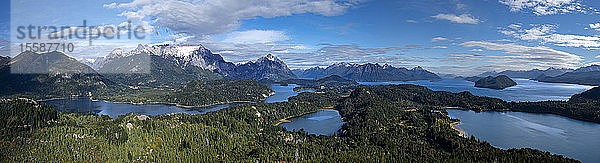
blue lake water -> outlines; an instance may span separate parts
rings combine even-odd
[[[136,104],[120,103],[116,103],[101,101],[93,101],[89,99],[85,98],[77,98],[73,99],[64,99],[45,101],[45,103],[53,105],[61,112],[72,113],[95,113],[101,115],[107,115],[113,118],[129,113],[133,113],[154,116],[164,114],[182,113],[193,114],[203,114],[207,112],[219,110],[230,106],[240,104],[238,103],[233,103],[213,105],[205,107],[184,108],[173,105],[159,104]]]
[[[550,152],[554,154],[559,154],[586,162],[600,162],[600,124],[596,123],[580,121],[556,115],[550,114],[525,113],[521,112],[478,112],[452,109],[447,109],[450,117],[460,119],[461,123],[457,126],[470,135],[472,135],[479,139],[482,139],[497,147],[505,149],[512,148],[532,148]]]
[[[323,135],[329,135],[336,134],[339,129],[341,128],[344,123],[341,119],[340,113],[336,110],[324,110],[304,115],[299,117],[288,119],[293,122],[283,123],[279,125],[290,131],[299,131],[300,129],[304,129],[304,131],[310,134]]]
[[[475,95],[482,96],[494,97],[502,99],[506,101],[529,101],[533,102],[535,101],[558,100],[568,100],[572,95],[580,93],[593,88],[593,86],[589,86],[573,84],[555,83],[548,83],[525,79],[513,79],[519,85],[500,90],[474,87],[474,83],[466,80],[453,80],[429,81],[392,82],[359,82],[360,84],[367,85],[378,85],[401,84],[412,84],[424,86],[435,91],[446,91],[458,93],[464,91],[468,91]]]
[[[315,90],[304,90],[296,92],[292,89],[298,86],[295,84],[290,84],[286,86],[282,86],[279,84],[270,84],[271,88],[275,93],[274,95],[270,96],[265,99],[265,102],[268,103],[282,102],[287,101],[288,98],[296,95],[302,92],[310,92]]]
[[[53,105],[57,108],[58,111],[68,113],[93,113],[101,115],[107,115],[113,118],[129,113],[133,113],[153,116],[165,114],[181,113],[194,114],[203,114],[211,111],[215,111],[235,105],[239,104],[241,103],[233,103],[213,105],[205,107],[184,108],[173,105],[159,104],[139,104],[117,103],[102,101],[95,101],[85,98],[76,98],[74,99],[64,99],[44,101],[45,103]],[[275,94],[267,98],[264,102],[270,103],[287,101],[288,97],[294,96],[301,92],[312,91],[308,90],[298,92],[294,92],[293,89],[296,85],[283,86],[275,84],[270,86],[272,90],[274,90]]]

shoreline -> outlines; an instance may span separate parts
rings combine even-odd
[[[450,124],[451,128],[458,132],[459,132],[459,136],[467,138],[465,137],[468,137],[468,134],[458,127],[458,124],[462,123],[459,120],[458,122],[454,122]]]
[[[281,124],[285,123],[294,122],[290,120],[289,119],[303,116],[308,114],[315,113],[321,110],[316,110],[318,111],[312,111],[300,114],[301,115],[295,115],[289,116],[285,118],[281,119],[276,123],[275,122],[274,126],[279,126]]]
[[[149,104],[155,104],[170,105],[182,108],[187,108],[185,109],[193,108],[210,107],[210,106],[226,104],[241,103],[251,103],[261,101],[265,101],[268,97],[272,96],[276,93],[274,91],[268,94],[268,96],[255,101],[245,100],[236,101],[218,102],[210,104],[202,105],[182,105],[177,103],[165,102],[145,102],[147,103],[139,102],[141,103],[123,101],[113,100],[100,99],[96,99],[92,97],[85,96],[71,97],[59,97],[46,99],[36,100],[34,101],[46,102],[44,101],[61,100],[71,99],[88,98],[94,102],[100,102],[98,101],[106,102],[122,104],[142,105]]]

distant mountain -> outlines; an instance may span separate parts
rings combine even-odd
[[[91,93],[94,95],[99,94],[103,94],[120,91],[123,87],[105,78],[97,73],[90,67],[60,52],[54,52],[38,54],[31,52],[24,52],[9,60],[12,60],[6,64],[7,58],[2,58],[0,69],[0,96],[12,96],[38,98],[71,97],[72,96],[87,96]]]
[[[453,79],[460,78],[459,76],[452,74],[437,74],[440,78],[445,79]]]
[[[495,71],[487,71],[489,72],[485,72],[475,76],[480,77],[484,77],[491,76],[495,76],[499,73]]]
[[[284,62],[270,54],[267,55],[260,58],[254,62],[248,62],[243,64],[239,64],[235,66],[234,70],[228,73],[230,78],[239,79],[254,79],[258,80],[279,81],[289,79],[293,79],[298,78],[287,66]]]
[[[468,81],[475,82],[485,77],[473,76],[471,77],[464,77],[463,79]]]
[[[571,72],[558,76],[555,77],[541,76],[534,80],[536,80],[541,82],[558,83],[563,83],[578,84],[589,85],[600,86],[600,71],[593,71],[589,72]]]
[[[222,77],[210,71],[191,65],[183,65],[183,68],[179,66],[175,61],[166,59],[155,55],[150,55],[143,53],[139,54],[118,58],[111,59],[112,61],[105,63],[103,67],[98,70],[102,75],[111,80],[128,85],[141,86],[149,86],[153,87],[160,86],[170,86],[175,87],[183,85],[194,80],[205,80],[203,81],[221,79]]]
[[[591,65],[593,66],[582,67],[575,70],[571,72],[568,72],[558,76],[553,77],[551,76],[546,76],[542,75],[535,79],[536,80],[543,82],[558,83],[565,83],[578,84],[591,85],[600,86],[600,66],[596,65]]]
[[[565,73],[573,71],[572,69],[563,69],[549,68],[545,70],[533,69],[534,70],[520,71],[509,70],[503,71],[495,75],[495,76],[500,75],[505,75],[511,78],[536,79],[534,78],[536,78],[543,75],[553,77],[561,75]]]
[[[475,87],[487,88],[498,89],[502,89],[517,85],[517,83],[515,82],[507,76],[505,75],[498,75],[500,76],[492,77],[494,76],[490,76],[477,80],[475,83]]]
[[[575,70],[572,72],[591,72],[600,71],[600,65],[592,65],[590,66],[582,67]]]
[[[308,87],[318,88],[322,86],[327,87],[351,86],[357,86],[358,84],[356,81],[352,80],[345,79],[341,77],[336,75],[332,75],[324,78],[318,79],[291,79],[285,80],[279,83],[286,84],[295,84],[303,86]]]
[[[307,69],[303,71],[296,71],[298,76],[301,78],[322,78],[327,76],[336,75],[348,79],[359,81],[401,81],[424,80],[437,80],[441,79],[439,76],[420,67],[416,67],[412,69],[400,68],[396,68],[390,65],[382,65],[369,63],[360,65],[361,64],[354,64],[342,62],[334,64],[326,68],[318,68],[318,67]]]
[[[315,67],[310,68],[305,70],[301,69],[296,69],[292,70],[294,74],[301,78],[312,79],[317,79],[320,77],[324,76],[325,72],[325,68]]]
[[[184,83],[188,81],[194,80],[213,79],[212,75],[202,70],[207,70],[218,74],[228,79],[244,79],[271,80],[275,81],[296,78],[284,62],[270,54],[255,61],[242,64],[235,64],[230,62],[226,62],[221,56],[212,52],[201,45],[194,46],[182,45],[156,45],[152,46],[144,45],[138,45],[138,47],[130,52],[126,52],[121,49],[116,49],[107,56],[96,59],[93,65],[102,73],[121,72],[126,73],[147,70],[139,73],[147,73],[151,72],[150,76],[156,76],[150,78],[146,83]],[[158,80],[163,76],[164,81]],[[171,79],[175,79],[172,81],[166,81]],[[200,75],[194,73],[200,72]],[[136,60],[131,59],[136,58]]]

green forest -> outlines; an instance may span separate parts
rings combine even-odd
[[[268,85],[260,83],[251,79],[242,80],[238,79],[222,79],[206,81],[198,80],[191,81],[184,85],[176,89],[160,87],[129,86],[133,88],[130,92],[121,94],[111,94],[107,96],[103,96],[93,97],[96,99],[116,102],[139,103],[155,103],[174,104],[186,106],[204,106],[222,103],[238,102],[242,101],[247,102],[252,102],[262,100],[271,95],[273,92]]]
[[[303,93],[289,99],[288,102],[268,103],[261,102],[242,104],[200,115],[179,114],[155,116],[129,114],[113,119],[107,116],[73,113],[69,114],[59,113],[53,107],[30,100],[18,99],[0,101],[0,123],[5,126],[2,130],[1,160],[35,162],[104,162],[108,161],[129,162],[174,162],[218,161],[229,162],[321,161],[332,162],[522,162],[578,162],[575,160],[532,149],[499,149],[474,137],[463,138],[449,125],[459,120],[449,118],[442,106],[454,106],[476,110],[486,108],[497,110],[506,110],[506,105],[510,104],[498,99],[479,97],[466,93],[435,92],[420,86],[408,85],[391,85],[389,86],[360,86],[348,96],[333,92],[321,93]],[[339,111],[345,123],[337,135],[327,136],[309,135],[302,131],[291,132],[275,125],[281,120],[317,111],[324,107],[332,107]]]

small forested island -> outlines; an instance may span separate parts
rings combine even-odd
[[[328,91],[346,91],[346,93],[348,89],[353,89],[359,85],[356,81],[343,78],[337,75],[333,75],[318,79],[290,79],[277,82],[274,83],[279,83],[283,85],[294,84],[299,85],[293,89],[295,91],[306,90],[318,90],[323,92]]]
[[[498,75],[500,76],[492,77],[494,76],[490,76],[483,78],[479,79],[476,81],[475,82],[475,87],[485,88],[498,89],[503,89],[517,85],[517,83],[505,75]]]

